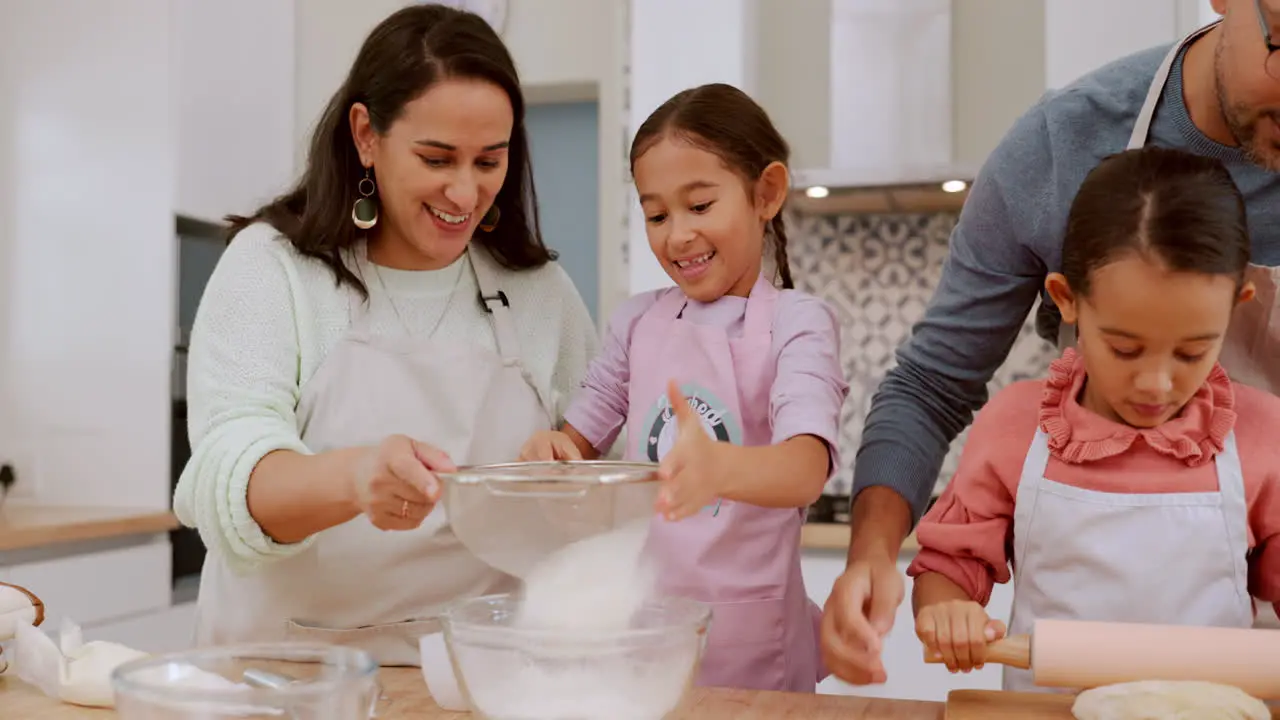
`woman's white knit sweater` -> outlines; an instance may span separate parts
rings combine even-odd
[[[346,330],[363,299],[348,285],[337,287],[333,271],[317,260],[301,255],[270,226],[259,224],[242,231],[228,246],[208,282],[194,322],[189,347],[187,388],[189,437],[193,453],[175,489],[174,510],[184,525],[197,527],[206,546],[218,550],[231,565],[247,568],[302,551],[310,542],[283,545],[269,539],[247,511],[247,488],[250,472],[262,457],[275,450],[310,452],[301,440],[295,412],[302,389]],[[558,421],[599,345],[595,327],[573,283],[559,265],[553,263],[527,271],[500,271],[499,282],[511,303],[523,361],[541,388],[549,388]],[[436,340],[497,347],[490,320],[478,301],[478,289],[466,254],[451,266],[435,271],[406,271],[370,266],[360,248],[348,260],[373,296],[369,311],[374,333],[433,335]]]

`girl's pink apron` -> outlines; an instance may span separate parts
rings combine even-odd
[[[712,603],[713,615],[697,685],[788,691],[811,692],[826,673],[821,667],[817,639],[821,610],[807,598],[801,573],[799,540],[806,509],[766,508],[724,500],[683,521],[669,522],[655,515],[648,547],[659,562],[659,580],[662,592]],[[627,421],[628,459],[660,460],[674,441],[676,428],[666,395],[667,382],[674,379],[702,417],[704,428],[716,439],[750,447],[771,444],[770,393],[777,369],[772,350],[772,324],[779,291],[761,276],[748,297],[742,337],[732,339],[722,327],[697,325],[680,317],[688,299],[676,288],[662,291],[657,301],[637,322],[630,346],[629,415]],[[789,477],[778,477],[777,483],[791,482]]]

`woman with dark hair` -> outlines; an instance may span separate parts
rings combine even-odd
[[[430,4],[406,7],[373,29],[315,129],[305,172],[295,188],[247,217],[232,217],[231,242],[207,285],[192,331],[188,385],[192,456],[180,479],[173,506],[184,524],[197,527],[209,551],[199,587],[199,644],[310,638],[364,647],[382,664],[417,664],[417,637],[437,630],[436,615],[447,602],[503,588],[510,580],[471,555],[453,535],[438,501],[441,486],[432,472],[465,463],[514,460],[528,435],[556,425],[596,346],[596,332],[578,293],[539,236],[520,85],[512,59],[496,33],[476,15]]]

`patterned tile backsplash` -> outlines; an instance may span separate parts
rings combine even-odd
[[[913,324],[921,317],[939,279],[957,215],[951,213],[882,215],[793,215],[788,218],[790,263],[797,286],[832,303],[843,329],[842,344],[843,363],[852,389],[843,412],[841,446],[845,465],[827,485],[827,495],[848,495],[852,481],[852,465],[873,395],[885,373],[895,364],[894,350],[909,336]],[[992,393],[1012,381],[1043,376],[1049,363],[1058,356],[1056,349],[1036,336],[1030,316],[1010,355],[990,384]],[[967,431],[954,441],[939,478],[939,491],[954,472]]]

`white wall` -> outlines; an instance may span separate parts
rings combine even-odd
[[[1045,89],[1045,61],[1044,0],[953,0],[952,14],[953,80],[953,124],[955,161],[962,166],[978,167],[1004,136],[1015,120],[1036,102]]]
[[[600,103],[600,179],[601,288],[600,317],[605,318],[626,295],[622,277],[621,245],[624,229],[625,174],[619,137],[625,128],[623,87],[626,40],[626,0],[511,0],[502,36],[515,60],[530,102],[595,99]],[[296,25],[295,166],[301,169],[310,133],[324,106],[340,84],[366,35],[383,18],[409,3],[402,0],[295,0]]]
[[[825,167],[829,161],[831,144],[830,117],[831,98],[828,90],[831,72],[830,47],[831,0],[758,0],[758,54],[756,60],[756,98],[766,109],[775,125],[792,147],[791,165],[797,169]]]
[[[0,290],[0,458],[16,462],[19,495],[62,504],[168,507],[169,374],[173,340],[175,240],[173,226],[175,163],[171,122],[168,0],[115,0],[108,4],[45,0],[8,4],[0,32]]]
[[[293,101],[294,75],[294,7],[291,0],[171,0],[173,72],[181,81],[176,84],[178,175],[176,211],[184,216],[217,223],[229,213],[248,214],[287,189],[294,177],[294,152],[292,142],[295,124]]]
[[[1047,88],[1060,88],[1087,73],[1123,56],[1157,45],[1171,42],[1181,35],[1181,15],[1178,0],[1045,0],[1045,82]]]
[[[650,113],[677,92],[698,85],[713,82],[729,83],[752,95],[756,92],[757,12],[755,0],[700,0],[696,4],[683,0],[637,0],[631,4],[630,25],[630,135],[634,134]],[[629,194],[629,290],[633,294],[674,284],[648,249],[643,216],[633,186]]]

